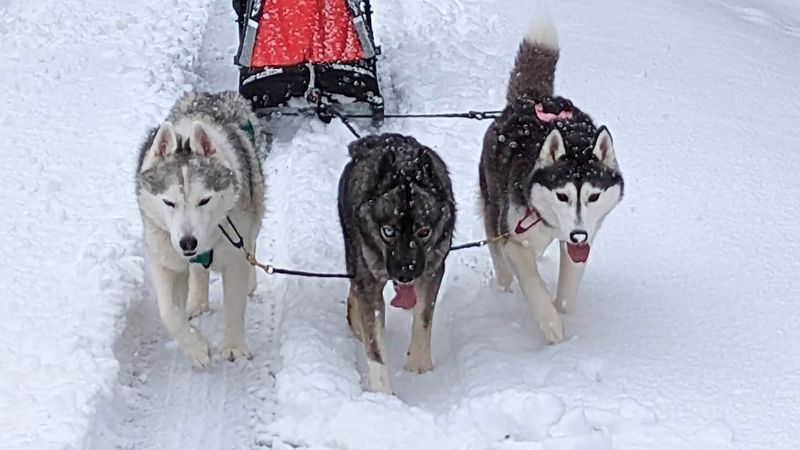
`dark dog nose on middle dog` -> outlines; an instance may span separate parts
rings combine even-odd
[[[191,236],[185,236],[180,239],[179,244],[180,248],[185,252],[195,251],[197,247],[197,241],[195,237]]]
[[[397,281],[400,283],[409,283],[413,281],[414,279],[413,275],[409,273],[402,273],[397,277]]]
[[[588,238],[588,234],[586,231],[580,230],[575,230],[570,233],[570,239],[572,243],[577,244],[582,244],[586,242]]]

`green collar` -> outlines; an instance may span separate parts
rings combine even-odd
[[[255,145],[255,131],[253,125],[249,120],[247,123],[241,126],[240,127],[240,128],[248,137],[253,145]]]
[[[199,254],[189,259],[189,263],[194,263],[202,265],[204,268],[208,269],[211,265],[213,261],[213,249],[203,253]]]

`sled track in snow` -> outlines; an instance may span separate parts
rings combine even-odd
[[[133,292],[125,328],[114,346],[115,355],[120,362],[119,378],[111,399],[100,407],[85,447],[93,449],[148,449],[181,448],[246,449],[272,446],[264,427],[271,423],[275,411],[274,396],[274,375],[279,343],[276,335],[280,312],[279,306],[286,289],[281,279],[273,278],[265,279],[260,273],[258,290],[247,303],[246,330],[249,348],[255,357],[251,360],[231,363],[214,354],[212,367],[205,371],[193,370],[189,361],[170,338],[160,322],[155,298],[151,288],[144,282]],[[236,71],[231,64],[222,64],[221,60],[230,61],[230,48],[235,45],[235,24],[229,1],[215,0],[211,8],[200,56],[195,68],[198,88],[214,90],[235,88]],[[210,296],[212,311],[192,321],[212,343],[212,351],[218,348],[222,335],[222,284],[219,275],[212,274]],[[264,230],[278,230],[278,213],[265,217]],[[262,232],[262,240],[275,237]]]
[[[119,382],[110,403],[100,412],[88,447],[98,449],[121,448],[151,449],[162,448],[254,448],[259,424],[269,423],[274,407],[272,400],[273,370],[275,341],[274,336],[276,312],[274,302],[259,303],[258,299],[273,297],[260,290],[248,305],[248,332],[249,344],[255,356],[253,360],[230,363],[216,359],[214,366],[204,372],[193,371],[188,360],[172,342],[158,320],[158,312],[151,294],[144,287],[127,317],[128,323],[114,350],[121,363]],[[221,312],[217,301],[212,308],[216,311],[195,320],[209,339],[216,343],[221,333]],[[218,281],[212,284],[212,296],[218,300],[221,294]]]

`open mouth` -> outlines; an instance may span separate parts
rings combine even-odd
[[[416,289],[413,283],[399,283],[394,281],[395,296],[390,303],[392,306],[406,310],[410,310],[414,308],[417,302],[417,296]]]
[[[568,254],[571,260],[576,263],[585,263],[588,259],[590,251],[590,244],[575,244],[567,243],[567,248]]]
[[[184,251],[182,252],[183,256],[187,257],[187,258],[195,256],[197,253],[197,251]]]

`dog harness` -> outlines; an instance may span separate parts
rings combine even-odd
[[[526,207],[525,215],[517,222],[514,232],[517,234],[522,234],[526,232],[543,220],[531,207]]]
[[[562,120],[569,120],[573,118],[573,111],[566,109],[561,111],[557,114],[550,113],[545,111],[543,103],[536,103],[534,106],[534,110],[538,119],[542,122],[550,122]]]
[[[240,126],[241,131],[242,131],[246,134],[250,141],[253,146],[255,146],[255,132],[253,124],[249,121],[247,121],[247,123],[243,125]]]

